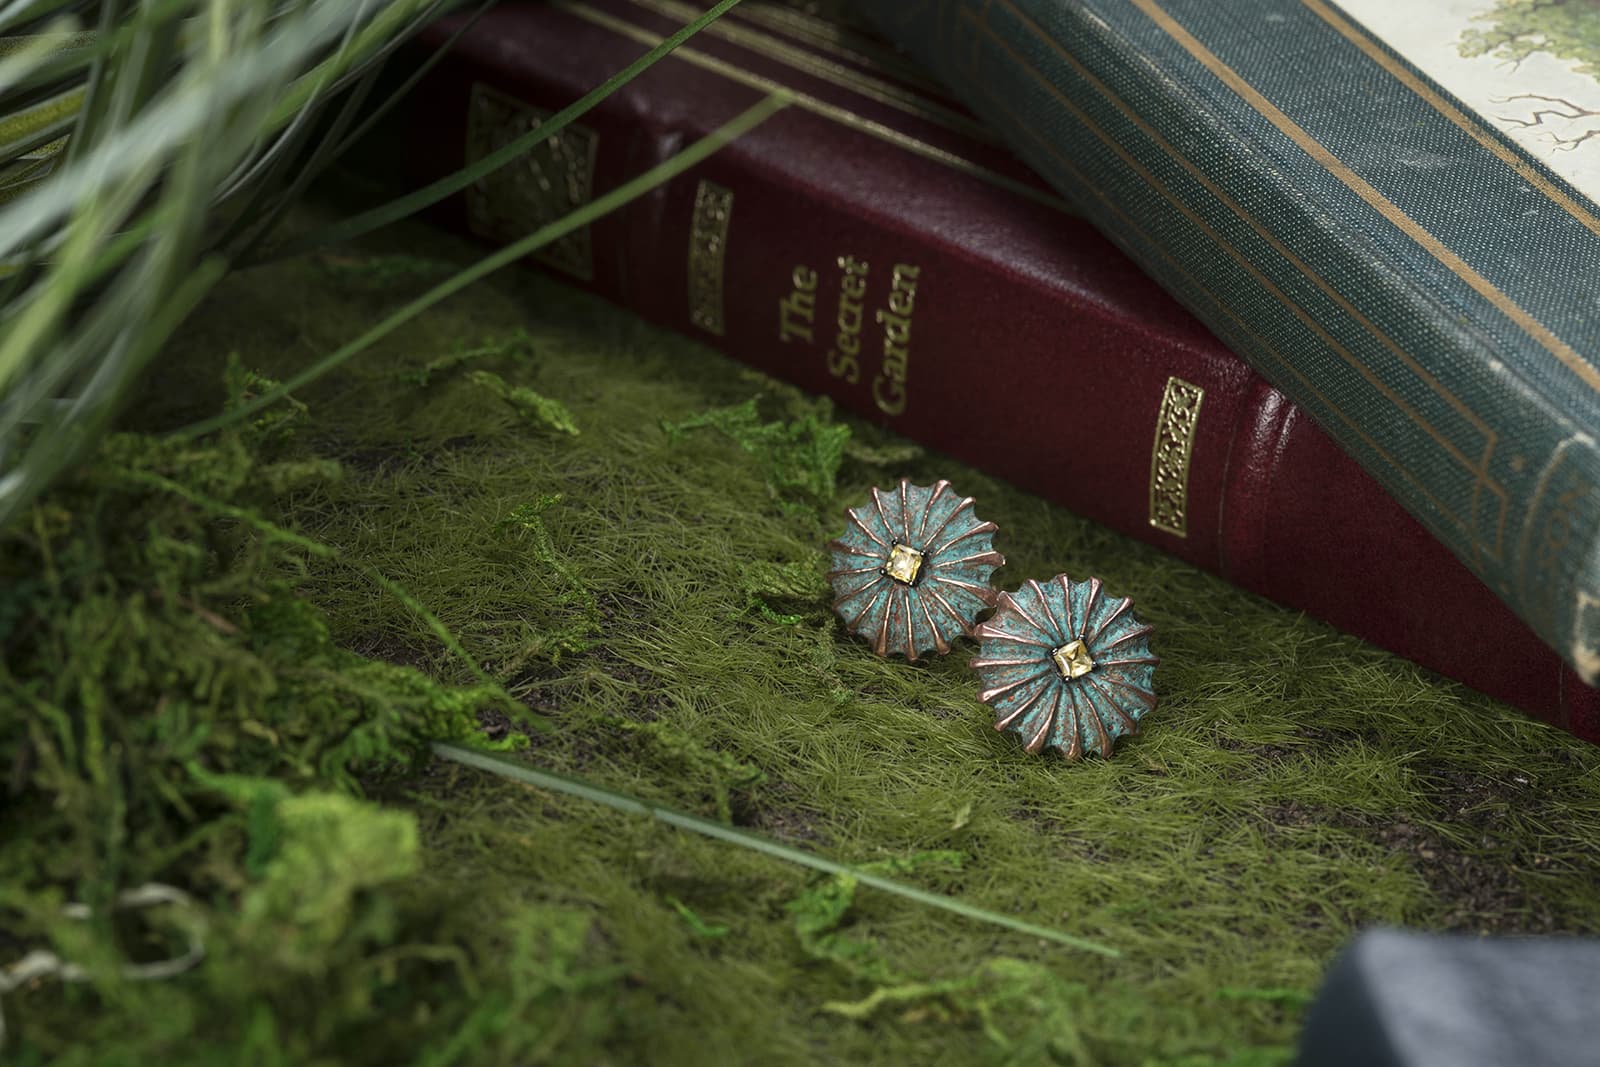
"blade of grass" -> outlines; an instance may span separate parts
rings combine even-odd
[[[374,108],[347,134],[333,148],[330,155],[334,157],[340,156],[364,135],[432,70],[449,52],[459,38],[477,23],[483,15],[497,0],[483,0],[462,23],[425,61],[418,65],[388,98]]]
[[[0,96],[11,94],[21,89],[32,88],[28,80],[38,76],[40,71],[48,66],[51,60],[74,48],[85,38],[92,40],[92,35],[75,33],[75,19],[60,19],[54,30],[41,34],[22,37],[0,37]]]
[[[544,771],[452,743],[436,742],[431,746],[436,755],[501,777],[588,800],[627,813],[652,817],[675,827],[743,847],[777,859],[831,874],[848,876],[865,885],[981,923],[1004,928],[1111,958],[1120,958],[1120,952],[1114,948],[962,902],[954,898],[926,891],[744,831],[707,819],[669,809],[583,781]]]
[[[276,261],[344,242],[416,213],[456,192],[526,152],[532,145],[555,136],[566,126],[740,2],[736,0],[724,0],[684,26],[595,89],[527,133],[470,166],[410,194],[353,217],[284,242],[268,251],[263,257],[241,264],[247,266]]]
[[[193,271],[196,254],[208,251],[204,223],[234,175],[250,175],[248,185],[282,178],[269,143],[288,97],[320,109],[330,94],[316,91],[360,75],[365,55],[419,24],[441,0],[382,0],[384,7],[319,0],[101,0],[93,6],[98,24],[87,47],[71,56],[88,99],[49,110],[50,130],[14,128],[19,149],[67,124],[73,130],[47,181],[13,184],[1,193],[7,201],[0,219],[0,497],[0,527],[21,513],[28,500],[102,432],[132,377],[152,356],[192,296],[215,278],[215,270]],[[5,181],[29,177],[27,158],[6,169]],[[383,34],[358,28],[374,14]],[[24,93],[29,119],[42,120]],[[95,285],[93,300],[77,303]],[[63,7],[45,0],[40,11]]]
[[[218,246],[230,250],[230,257],[247,253],[276,225],[282,214],[321,168],[336,139],[357,113],[381,70],[381,64],[369,61],[354,87],[347,94],[332,123],[312,149],[311,155],[295,165],[308,139],[315,131],[319,103],[337,93],[330,85],[322,99],[317,93],[308,99],[289,127],[278,134],[272,146],[246,161],[240,172],[231,177],[217,198],[226,201],[240,191],[250,189],[249,199],[237,209],[234,221],[217,240]],[[283,175],[292,169],[291,176],[285,181]],[[341,47],[348,47],[348,38]]]
[[[46,290],[18,315],[9,320],[0,336],[0,389],[5,389],[13,377],[18,376],[34,352],[46,347],[75,294],[74,275],[90,261],[102,233],[110,228],[110,220],[121,208],[121,204],[102,199],[82,204],[56,265],[57,274],[70,280]],[[138,186],[130,184],[130,188],[137,190]]]
[[[374,64],[348,93],[331,122],[320,132],[311,124],[311,112],[306,123],[298,123],[282,134],[271,152],[263,154],[258,166],[235,182],[235,187],[255,186],[251,199],[235,213],[235,221],[218,239],[218,245],[229,250],[231,258],[248,257],[277,225],[310,183],[332,158],[336,140],[359,113],[382,68]],[[307,140],[315,131],[321,134],[308,154],[303,151]]]
[[[292,81],[283,95],[277,102],[268,126],[273,129],[280,128],[292,120],[304,107],[308,99],[323,91],[326,86],[341,87],[345,79],[356,73],[366,58],[394,40],[414,17],[419,8],[407,3],[396,3],[392,1],[357,32],[331,56],[310,68]],[[440,5],[432,3],[418,6],[432,10]]]
[[[379,45],[372,53],[363,55],[351,70],[342,70],[338,65],[325,62],[313,70],[322,77],[286,125],[271,148],[246,161],[244,166],[224,184],[218,199],[226,199],[244,185],[258,185],[257,198],[242,211],[245,216],[253,216],[262,197],[269,197],[274,186],[270,183],[253,181],[257,176],[269,170],[283,168],[286,157],[292,157],[314,125],[319,105],[325,100],[339,94],[347,75],[370,82],[380,69],[378,60],[436,12],[437,4],[426,6],[414,15],[415,21],[402,33]],[[358,35],[354,21],[346,30],[335,54],[339,58],[349,53]],[[330,132],[318,149],[327,150],[327,142],[337,135]],[[281,125],[275,116],[267,125],[267,129],[276,129]],[[371,0],[361,0],[364,9]],[[364,88],[356,95],[364,96]],[[220,243],[228,244],[227,237]]]
[[[0,7],[0,26],[9,30],[14,28],[35,26],[42,21],[56,9],[75,6],[77,0],[11,0],[13,1]]]
[[[98,24],[93,30],[98,40],[96,50],[87,67],[82,85],[84,96],[65,150],[64,162],[71,164],[90,151],[96,128],[96,121],[104,112],[109,102],[109,93],[105,91],[117,56],[126,45],[118,24],[118,3],[108,2],[100,6]]]
[[[483,277],[626,204],[695,165],[762,122],[789,103],[788,93],[774,93],[686,149],[579,209],[492,254],[400,308],[355,339],[253,399],[226,412],[172,432],[179,439],[202,435],[247,417],[328,372],[437,303]]]
[[[62,136],[72,128],[83,99],[84,89],[73,88],[25,108],[0,117],[0,159],[10,160],[38,146]]]
[[[339,5],[323,3],[309,7],[305,14],[275,33],[267,42],[205,77],[205,92],[174,91],[111,129],[107,134],[13,210],[0,214],[0,256],[9,255],[49,230],[86,197],[127,180],[127,176],[149,166],[161,164],[191,138],[201,125],[228,107],[241,104],[293,71],[306,55],[335,37],[350,21],[350,11],[338,11]]]
[[[167,221],[171,213],[168,205],[162,205],[137,218],[104,243],[93,261],[79,277],[80,289],[87,289],[104,277],[141,248],[152,233],[158,232]],[[9,278],[23,269],[21,260],[0,261],[0,278]],[[38,262],[50,262],[58,248],[45,245],[43,250],[46,254],[38,258]],[[0,309],[0,319],[4,319],[12,305],[7,301]]]

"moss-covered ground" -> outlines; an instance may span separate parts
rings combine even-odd
[[[3,994],[6,1061],[30,1064],[1033,1063],[1203,1065],[1285,1064],[1322,970],[1346,939],[1370,924],[1485,932],[1600,932],[1600,750],[975,472],[906,444],[530,271],[509,270],[467,291],[260,418],[196,442],[150,437],[267,387],[470,260],[471,248],[417,227],[372,242],[231,277],[183,330],[114,438],[0,543],[0,804],[0,964],[44,948],[92,970],[87,984],[45,975]],[[1109,762],[1027,757],[975,700],[969,645],[931,663],[880,662],[830,614],[823,547],[870,485],[948,477],[1001,527],[1002,586],[1059,573],[1098,574],[1157,628],[1159,708]],[[509,759],[752,832],[1119,950],[1114,959],[988,925],[590,801],[507,780],[429,754],[432,737],[503,749]],[[115,966],[181,955],[185,925],[203,920],[204,962],[156,982],[118,977]],[[115,893],[152,881],[186,890],[192,907],[111,912]],[[89,922],[62,917],[70,899],[98,905]]]

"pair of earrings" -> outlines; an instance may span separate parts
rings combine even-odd
[[[1090,751],[1109,757],[1118,737],[1137,732],[1139,719],[1157,705],[1151,683],[1157,660],[1147,645],[1153,627],[1140,624],[1131,612],[1132,599],[1107,596],[1098,577],[1076,582],[1062,573],[1043,583],[1030,580],[1013,593],[1001,592],[990,586],[992,575],[1006,560],[991,544],[997,525],[977,519],[971,497],[958,497],[944,479],[922,488],[902,478],[896,490],[872,489],[870,504],[847,510],[845,535],[829,543],[834,605],[849,629],[868,640],[879,657],[903,653],[910,661],[926,651],[948,654],[956,637],[973,636],[981,645],[971,664],[982,681],[978,699],[995,710],[995,730],[1017,733],[1030,754],[1050,747],[1071,761]],[[995,613],[979,625],[976,617],[992,608]]]

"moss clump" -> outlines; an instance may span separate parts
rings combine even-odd
[[[999,483],[915,448],[552,282],[517,272],[472,288],[309,390],[281,433],[266,425],[180,449],[148,436],[123,436],[5,541],[6,693],[26,710],[0,725],[0,766],[16,766],[0,854],[10,953],[53,940],[71,959],[105,960],[170,948],[109,926],[77,929],[55,910],[68,897],[106,904],[119,888],[154,879],[189,889],[208,922],[206,962],[166,982],[40,983],[3,999],[22,1062],[237,1062],[333,1063],[738,1062],[759,1047],[766,1063],[1106,1063],[1195,1067],[1287,1063],[1301,1013],[1331,955],[1362,925],[1533,932],[1600,930],[1600,778],[1594,749]],[[1029,759],[990,727],[962,653],[917,666],[879,661],[830,615],[822,544],[842,526],[839,510],[898,478],[950,478],[1001,526],[1004,586],[1062,571],[1099,574],[1157,627],[1159,709],[1111,761]],[[129,432],[210,414],[190,381],[216,381],[223,352],[276,376],[347,340],[464,251],[438,235],[412,230],[329,261],[304,260],[234,278],[189,326]],[[571,797],[543,792],[421,754],[432,736],[517,747],[516,759],[860,865],[880,864],[913,884],[1120,948],[1119,960],[1044,944]],[[577,436],[507,399],[513,394],[558,400]]]
[[[340,478],[338,463],[289,453],[306,408],[291,403],[220,439],[194,446],[131,432],[107,437],[90,463],[33,508],[30,521],[0,539],[1,752],[10,771],[0,827],[0,897],[6,950],[53,944],[63,959],[91,969],[90,995],[39,985],[9,1007],[25,1051],[59,1063],[149,1062],[173,1042],[225,1037],[214,1018],[327,979],[350,1011],[296,1037],[270,1012],[248,1024],[258,1051],[307,1049],[373,1014],[369,981],[352,983],[349,971],[398,938],[390,886],[417,874],[418,850],[414,816],[361,801],[358,777],[404,773],[437,737],[480,738],[479,711],[516,707],[496,684],[449,687],[414,668],[363,658],[333,643],[326,618],[298,589],[311,561],[334,562],[335,551],[278,523],[284,499]],[[125,979],[125,964],[169,955],[175,928],[205,927],[207,981],[183,990]],[[118,894],[149,883],[179,887],[194,903],[125,916]],[[45,998],[72,1002],[76,1019],[57,1029],[27,1025],[30,1004]],[[232,364],[226,378],[234,400],[265,383]],[[84,902],[96,918],[88,924],[62,913],[65,901]]]

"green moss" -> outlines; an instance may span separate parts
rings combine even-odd
[[[134,434],[210,413],[207,381],[254,389],[222,356],[274,378],[337,346],[467,253],[451,241],[414,230],[339,258],[286,264],[231,279],[186,330],[119,439],[4,543],[5,692],[25,713],[0,719],[0,767],[16,767],[0,847],[7,953],[66,936],[55,907],[153,879],[188,888],[210,922],[206,963],[164,983],[37,984],[3,1000],[21,1062],[114,1063],[262,1063],[737,1062],[759,1047],[765,1062],[1283,1064],[1324,965],[1357,928],[1376,923],[1498,931],[1600,930],[1600,780],[1595,749],[975,472],[918,449],[548,280],[513,272],[467,291],[240,434],[179,447]],[[949,477],[1001,526],[1002,585],[1061,572],[1099,574],[1157,627],[1159,708],[1109,762],[1032,759],[990,728],[963,651],[924,665],[879,661],[831,616],[822,546],[869,485]],[[419,755],[428,736],[516,746],[519,760],[765,835],[1122,950],[1114,960],[1039,942],[626,814]],[[528,415],[507,393],[557,401],[581,435]],[[107,958],[136,947],[108,928],[72,947]]]

